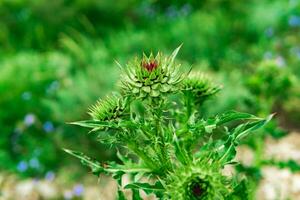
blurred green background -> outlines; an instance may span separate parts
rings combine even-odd
[[[287,131],[300,129],[300,0],[250,0],[246,2],[233,0],[172,0],[168,1],[158,0],[100,0],[0,0],[0,171],[13,173],[21,177],[43,178],[58,172],[64,168],[73,169],[68,171],[70,176],[80,177],[84,174],[79,162],[64,153],[61,149],[65,147],[85,152],[99,159],[114,159],[112,150],[95,142],[93,135],[87,135],[85,130],[65,123],[87,118],[86,109],[98,99],[114,89],[119,73],[115,60],[124,65],[129,58],[145,53],[161,51],[169,53],[183,42],[178,58],[185,66],[193,66],[194,71],[200,70],[210,76],[212,80],[223,85],[223,90],[217,97],[206,103],[202,111],[204,116],[230,109],[245,111],[262,116],[272,112],[277,112],[277,119],[269,126],[275,136]],[[277,124],[282,128],[278,131]]]

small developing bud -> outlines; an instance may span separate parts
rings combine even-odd
[[[153,59],[154,60],[147,61],[149,62],[145,61],[145,60],[141,62],[141,66],[147,70],[148,72],[152,72],[154,70],[158,67],[158,63],[157,61]]]

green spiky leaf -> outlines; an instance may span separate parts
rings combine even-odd
[[[156,194],[157,197],[162,197],[162,192],[163,194],[164,189],[162,185],[158,180],[154,185],[152,185],[148,183],[139,183],[139,182],[127,184],[125,187],[125,189],[132,189],[141,190],[145,191],[146,194],[150,194],[152,193]]]

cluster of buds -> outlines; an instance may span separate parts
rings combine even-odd
[[[83,164],[89,166],[94,174],[98,175],[102,173],[108,174],[117,180],[119,199],[125,199],[124,189],[132,189],[133,199],[141,199],[138,191],[142,190],[147,194],[154,193],[159,199],[192,200],[233,199],[240,199],[248,195],[244,182],[240,181],[238,175],[230,176],[224,176],[222,170],[226,165],[234,163],[234,159],[236,155],[236,148],[242,138],[246,137],[249,133],[265,125],[271,119],[272,115],[265,119],[254,116],[246,113],[228,112],[206,119],[197,114],[197,109],[195,105],[199,105],[210,96],[219,91],[220,87],[214,85],[206,78],[199,74],[187,73],[182,73],[180,67],[174,61],[180,46],[169,56],[163,56],[160,52],[154,57],[152,53],[149,57],[144,55],[142,59],[136,59],[128,64],[121,79],[121,94],[109,96],[99,101],[89,111],[93,119],[74,123],[81,126],[92,128],[92,132],[99,132],[98,137],[99,141],[111,145],[119,144],[127,148],[128,152],[118,152],[117,155],[122,163],[110,162],[103,165],[81,153],[68,150],[65,151],[82,160]],[[223,124],[239,120],[247,120],[246,122],[229,129]],[[124,173],[132,177],[132,182],[124,185],[122,179]],[[177,99],[169,98],[167,94],[176,94]],[[187,112],[176,112],[181,109]],[[220,137],[223,132],[225,137]],[[170,108],[170,112],[164,112]],[[207,137],[211,138],[205,142]],[[208,136],[203,138],[204,134]]]

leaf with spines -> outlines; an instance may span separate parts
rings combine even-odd
[[[241,139],[245,137],[250,133],[260,128],[270,121],[272,119],[273,115],[269,115],[266,119],[259,119],[255,121],[251,122],[247,122],[239,125],[231,131],[230,130],[229,135],[227,141],[221,147],[219,150],[224,152],[221,157],[219,161],[224,165],[232,161],[233,157],[234,159],[236,155],[236,146],[240,143]]]
[[[92,173],[98,176],[105,171],[104,170],[104,169],[99,162],[87,156],[80,152],[73,151],[68,149],[64,149],[64,151],[78,158],[79,158],[83,165],[88,166],[92,171]]]
[[[228,111],[224,113],[216,116],[214,120],[216,121],[216,125],[221,125],[225,123],[230,122],[237,120],[255,120],[259,119],[259,118],[251,114],[239,112],[233,111]]]
[[[159,181],[156,181],[154,185],[148,184],[150,183],[142,183],[138,182],[127,184],[125,187],[125,189],[129,189],[142,190],[148,195],[152,193],[157,194],[155,195],[159,198],[162,197],[164,190],[163,186],[162,185]]]

